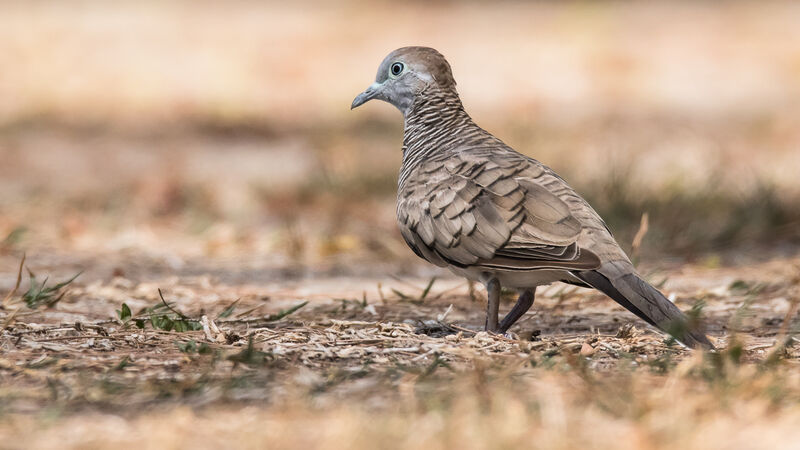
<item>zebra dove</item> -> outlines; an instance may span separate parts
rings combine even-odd
[[[486,331],[504,333],[532,306],[536,287],[558,281],[599,290],[642,319],[691,347],[714,348],[704,333],[660,292],[640,277],[604,222],[591,206],[549,167],[516,151],[474,123],[463,107],[449,63],[437,50],[424,47],[405,47],[392,52],[380,64],[375,82],[353,100],[351,110],[372,99],[380,99],[397,107],[404,116],[403,158],[398,183],[397,218],[402,237],[419,257],[469,279],[484,283],[488,293]],[[502,321],[498,322],[500,286],[519,290],[519,299]]]

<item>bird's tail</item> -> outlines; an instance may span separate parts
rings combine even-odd
[[[702,331],[697,324],[690,320],[670,301],[660,292],[633,272],[622,268],[613,263],[605,263],[599,269],[573,273],[586,283],[606,294],[618,303],[650,324],[671,335],[676,339],[689,347],[696,348],[714,349],[713,345]]]

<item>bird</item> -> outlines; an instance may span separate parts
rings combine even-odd
[[[396,214],[401,236],[417,256],[467,279],[485,285],[488,297],[485,331],[504,335],[533,305],[537,286],[561,282],[599,290],[641,319],[689,347],[708,349],[715,348],[696,321],[691,320],[658,290],[640,276],[602,218],[565,180],[544,164],[520,153],[477,125],[466,111],[459,96],[450,64],[440,52],[430,47],[410,46],[391,51],[380,63],[375,81],[352,101],[351,110],[373,99],[381,100],[398,108],[404,117],[402,162],[398,178]],[[499,301],[502,287],[518,291],[519,299],[503,319],[499,321]]]

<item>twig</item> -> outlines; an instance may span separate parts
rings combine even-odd
[[[198,320],[190,318],[179,311],[171,307],[165,299],[160,288],[158,288],[158,293],[160,298],[162,302],[165,306],[167,308],[172,312],[174,313],[183,320],[187,321],[191,321],[198,322]]]
[[[389,277],[407,286],[421,291],[425,288],[421,288],[413,283],[404,279],[399,276],[395,274],[389,274]]]
[[[226,317],[233,313],[235,307],[241,299],[241,297],[239,297],[229,305],[220,312],[215,318],[215,320],[218,319]]]
[[[412,362],[415,362],[428,356],[435,353],[439,350],[438,348],[434,348],[425,353],[419,355],[411,359]]]
[[[420,297],[420,300],[424,300],[426,298],[430,291],[433,285],[436,280],[436,277],[432,277],[431,279],[423,291]]]
[[[57,331],[64,331],[75,330],[74,326],[53,326],[55,327],[50,327],[38,329],[19,331],[11,333],[12,336],[19,337],[25,335],[39,333],[47,333]]]
[[[603,342],[600,342],[598,346],[604,349],[612,355],[613,357],[618,358],[620,357],[620,352],[612,347],[607,343]]]
[[[467,283],[468,290],[468,294],[470,298],[470,300],[474,303],[478,301],[477,292],[476,294],[475,284],[472,280],[468,280]]]
[[[265,305],[261,304],[259,305],[254,307],[240,313],[236,315],[236,318],[241,318],[247,316],[254,311],[258,310],[259,309]]]
[[[510,343],[518,344],[523,341],[521,341],[507,338],[501,335],[493,333],[489,333],[493,338],[498,340],[503,341]],[[477,336],[478,332],[456,325],[451,324],[446,326],[448,326],[459,331],[467,332],[472,333]]]
[[[448,325],[448,326],[459,331],[470,333],[474,335],[476,335],[478,332],[453,324]]]
[[[463,285],[459,283],[447,289],[441,291],[436,295],[435,299],[441,298],[443,295],[463,287]]]
[[[758,345],[747,348],[747,351],[751,351],[762,350],[773,348],[773,347],[778,348],[779,348],[783,346],[778,343],[781,341],[777,340],[774,342],[775,343]]]
[[[445,311],[445,312],[437,316],[437,321],[440,322],[444,322],[444,321],[449,313],[451,312],[453,308],[453,304],[450,304],[448,308]]]
[[[105,339],[128,342],[127,338],[123,336],[109,336],[87,335],[76,335],[72,336],[60,336],[48,338],[38,339],[31,339],[32,342],[38,342],[36,343],[68,340],[83,339],[93,338],[98,339]],[[148,345],[157,345],[155,344],[149,344],[145,342],[136,342],[138,343]]]
[[[292,314],[303,307],[308,304],[308,300],[301,303],[285,310],[280,311],[275,314],[271,314],[265,317],[257,318],[239,319],[235,319],[219,320],[218,323],[243,323],[247,324],[267,322],[273,322],[281,319],[287,316]]]
[[[212,335],[208,317],[204,314],[201,318],[200,322],[202,326],[204,334],[207,340],[211,341],[212,342],[216,342],[216,336]]]
[[[18,274],[15,286],[3,299],[0,303],[0,307],[2,306],[10,299],[15,295],[21,283],[22,274],[22,270],[26,259],[26,253],[23,253],[23,256],[20,262],[18,270]]]
[[[784,342],[790,325],[792,321],[793,316],[797,313],[798,307],[800,304],[800,299],[794,298],[785,316],[778,333],[778,337],[777,342]]]
[[[406,347],[404,348],[392,348],[382,349],[381,353],[385,354],[394,353],[404,353],[406,352],[411,353],[415,353],[419,352],[420,348],[421,347]]]
[[[21,308],[18,307],[7,316],[4,321],[2,328],[5,328],[12,324]]]
[[[272,314],[268,316],[265,320],[268,322],[275,321],[279,320],[287,316],[292,314],[307,305],[309,301],[304,301],[297,305],[287,309],[279,311],[277,314]]]
[[[632,243],[631,251],[632,259],[638,260],[639,255],[639,251],[644,237],[648,231],[649,227],[649,216],[646,211],[641,217],[640,227],[634,237]]]

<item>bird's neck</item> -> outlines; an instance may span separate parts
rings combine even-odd
[[[413,103],[404,114],[403,167],[407,170],[413,169],[422,161],[435,154],[445,153],[456,148],[460,135],[472,128],[478,128],[466,112],[455,90],[445,90],[434,87],[425,90],[417,95]]]

